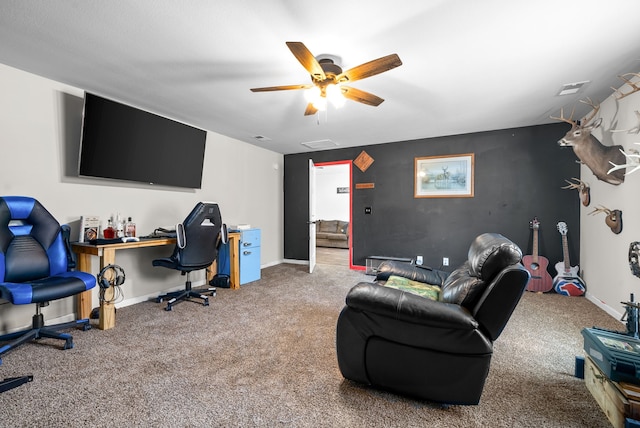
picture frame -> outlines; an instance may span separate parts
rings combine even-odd
[[[440,198],[463,197],[474,197],[474,153],[466,153],[464,154],[422,157],[416,157],[414,167],[414,198]]]

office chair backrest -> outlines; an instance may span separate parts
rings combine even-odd
[[[199,202],[176,230],[178,237],[178,241],[179,245],[176,244],[175,255],[181,266],[186,267],[193,267],[197,268],[211,263],[217,258],[217,240],[221,231],[222,223],[221,213],[217,204],[205,202]]]
[[[60,224],[38,201],[30,197],[14,196],[0,197],[0,282],[24,282],[59,274],[68,271],[68,262],[65,244],[62,236]]]

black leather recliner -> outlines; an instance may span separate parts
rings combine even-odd
[[[478,404],[490,366],[494,341],[498,338],[525,290],[530,276],[521,264],[522,252],[518,246],[503,236],[495,233],[485,233],[476,238],[469,249],[468,260],[451,273],[393,261],[386,261],[381,264],[374,283],[361,282],[351,289],[346,298],[346,305],[339,315],[336,342],[338,363],[343,376],[348,379],[417,398],[448,404]],[[441,287],[438,300],[432,300],[401,289],[387,287],[383,284],[392,275]]]

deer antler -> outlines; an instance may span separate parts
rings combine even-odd
[[[631,153],[629,154],[622,150],[619,151],[626,157],[627,163],[618,165],[610,161],[609,162],[613,167],[606,173],[608,174],[616,170],[624,169],[626,168],[633,167],[632,171],[626,171],[625,176],[630,174],[640,169],[640,154],[635,150],[630,150]],[[640,144],[640,143],[633,143],[636,144]]]
[[[588,117],[583,120],[581,124],[585,125],[589,123],[596,115],[600,108],[599,104],[595,103],[589,98],[586,100],[581,100],[579,101],[592,107],[592,110]],[[565,118],[563,112],[563,108],[561,108],[561,116],[559,117],[550,116],[551,119],[562,121],[570,124],[574,127],[578,126],[578,120],[573,120],[573,116],[575,112],[575,105],[572,110],[571,114],[569,118]]]
[[[600,109],[600,105],[598,103],[594,103],[588,96],[586,101],[581,99],[580,102],[581,102],[588,105],[592,107],[592,110],[588,118],[585,118],[583,121],[584,125],[588,124],[596,115]]]
[[[577,178],[572,178],[570,179],[576,181],[579,183],[575,183],[568,181],[570,180],[564,180],[569,184],[560,188],[564,189],[577,190],[581,190],[587,187],[589,187],[588,184]]]
[[[560,117],[558,117],[550,116],[551,119],[562,121],[570,124],[573,126],[577,126],[577,121],[573,120],[573,115],[575,111],[575,105],[572,110],[571,114],[569,118],[564,118],[563,108],[561,108],[561,113]]]
[[[604,212],[605,213],[609,216],[612,212],[613,211],[603,206],[600,205],[591,212],[588,214],[591,215]]]
[[[629,75],[635,76],[640,78],[640,73],[627,73],[618,76],[620,79],[624,80],[627,85],[631,86],[632,90],[628,93],[624,93],[620,90],[612,87],[615,92],[617,99],[621,99],[636,92],[640,91],[640,86],[636,83],[631,82],[631,79],[626,78],[625,76],[631,76]]]

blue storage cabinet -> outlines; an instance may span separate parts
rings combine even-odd
[[[259,280],[261,276],[260,261],[261,232],[260,229],[249,229],[240,231],[241,237],[239,243],[239,267],[240,285],[243,285],[253,281]]]

